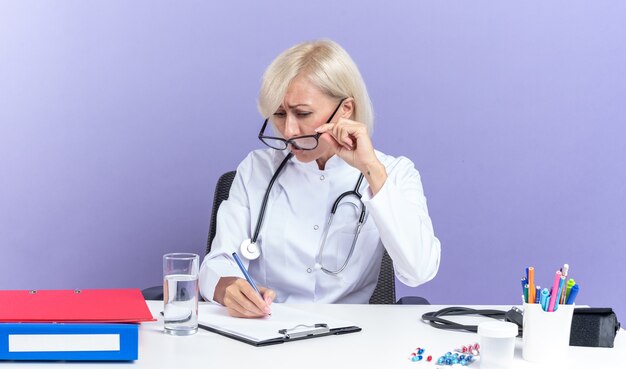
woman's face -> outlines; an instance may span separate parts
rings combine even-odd
[[[290,84],[286,92],[283,102],[270,119],[281,134],[286,139],[298,136],[316,134],[315,129],[326,123],[339,103],[339,100],[326,95],[304,77],[297,76]],[[334,153],[333,149],[325,140],[320,138],[317,148],[310,150],[300,150],[294,147],[289,147],[300,162],[310,162],[320,158],[327,159]],[[331,121],[335,123],[344,112],[340,108]]]

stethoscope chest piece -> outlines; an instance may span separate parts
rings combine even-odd
[[[245,239],[241,244],[240,249],[241,253],[246,259],[250,260],[254,260],[258,258],[260,256],[261,252],[259,248],[256,244],[256,243],[251,241],[251,239]]]

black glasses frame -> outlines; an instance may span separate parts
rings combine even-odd
[[[304,135],[293,137],[289,139],[280,138],[280,137],[267,136],[263,135],[270,118],[266,118],[259,132],[258,136],[259,140],[269,147],[278,150],[283,150],[287,148],[289,144],[290,144],[297,149],[302,150],[314,150],[319,144],[319,137],[322,135],[319,133],[308,135]],[[296,141],[302,139],[307,139],[308,138],[313,138],[315,141],[315,146],[311,148],[304,148],[298,145]],[[337,112],[347,98],[343,98],[333,112],[326,122],[326,124],[331,122]],[[265,139],[273,140],[275,142],[282,142],[281,148],[279,148],[272,146],[265,141]]]

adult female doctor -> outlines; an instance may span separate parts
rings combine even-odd
[[[416,286],[431,280],[439,268],[440,244],[434,234],[418,172],[409,158],[389,156],[375,150],[370,137],[373,125],[372,109],[365,85],[358,69],[346,51],[333,41],[323,40],[298,44],[282,53],[273,61],[264,74],[259,97],[259,110],[266,119],[258,136],[269,148],[252,151],[239,165],[228,199],[222,203],[217,216],[217,228],[211,251],[203,261],[200,274],[200,290],[204,298],[223,304],[234,317],[260,317],[271,313],[271,302],[367,303],[375,288],[384,249],[390,254],[398,280],[409,286]],[[234,251],[241,257],[263,298],[246,282],[232,255]],[[268,121],[273,128],[274,134],[265,131]]]

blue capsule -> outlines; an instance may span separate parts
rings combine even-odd
[[[419,350],[418,348],[417,354],[421,355],[422,354],[423,354],[425,350],[421,348]]]
[[[443,355],[442,357],[440,357],[437,361],[437,362],[439,365],[443,365],[444,364],[446,359],[445,358]]]
[[[467,364],[469,363],[465,360],[460,360],[460,365],[465,366],[469,365]]]
[[[452,365],[452,360],[448,358],[448,359],[445,360],[445,365]]]

